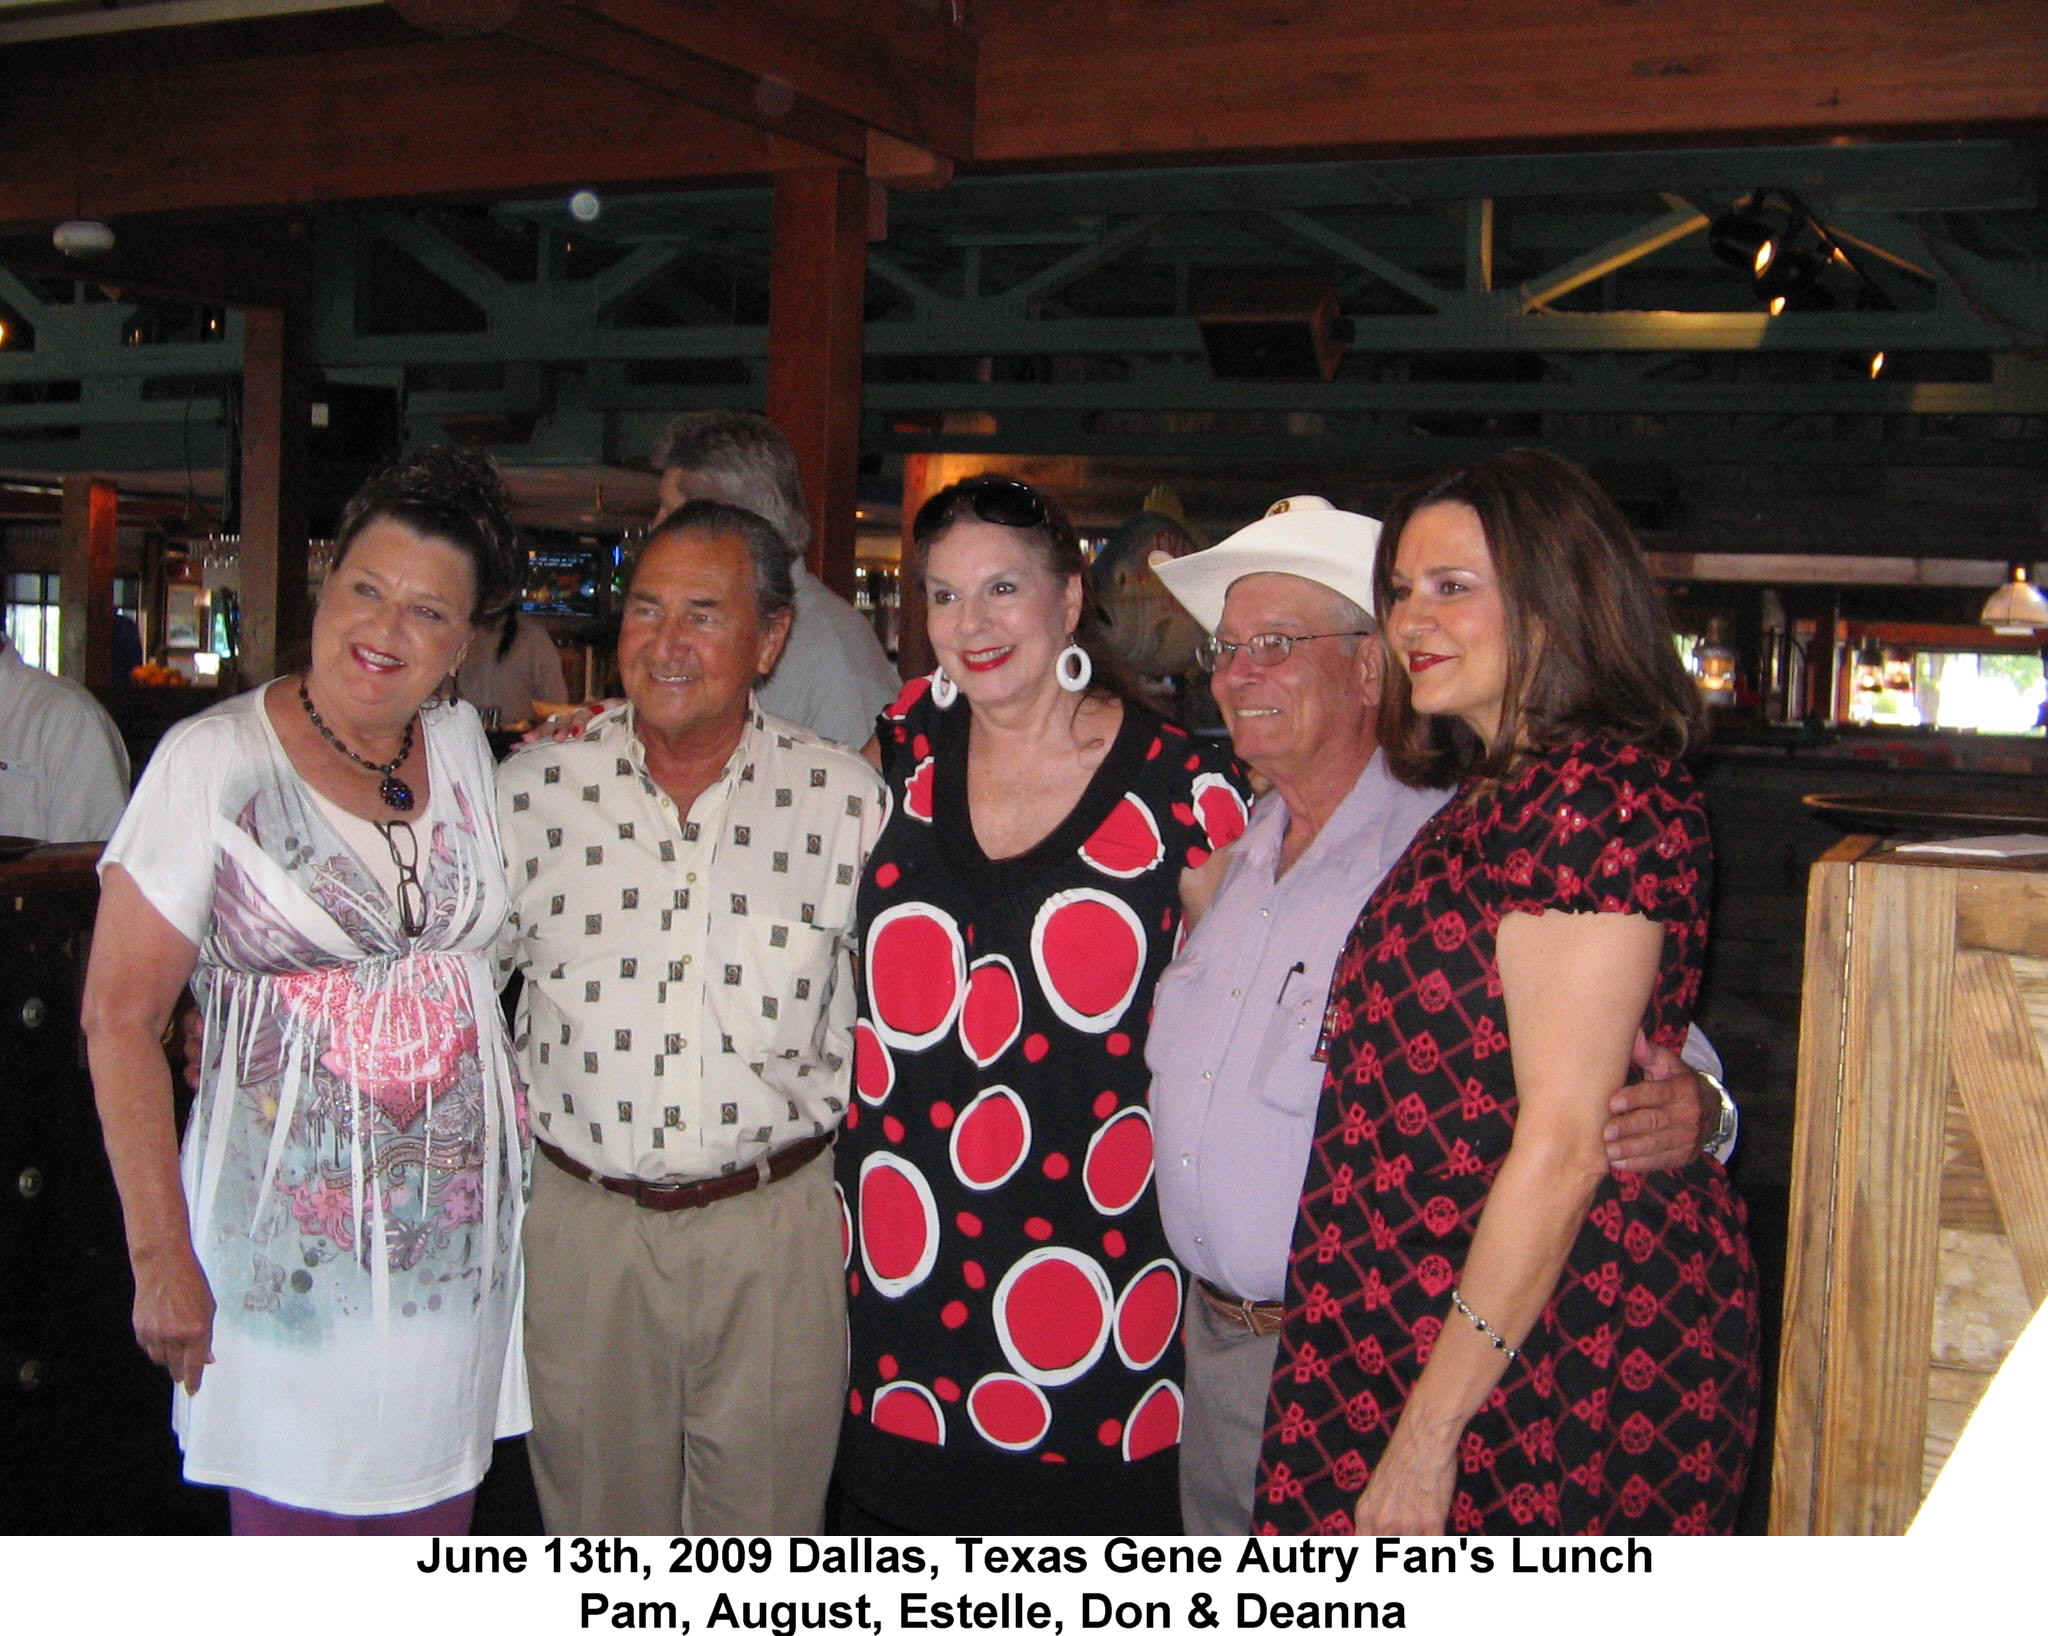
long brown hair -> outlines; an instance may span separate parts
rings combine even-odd
[[[1421,716],[1413,709],[1406,673],[1389,664],[1380,733],[1393,771],[1409,783],[1441,787],[1468,776],[1502,778],[1519,756],[1595,735],[1611,737],[1675,759],[1699,744],[1704,720],[1696,689],[1678,659],[1664,599],[1637,540],[1612,499],[1582,469],[1548,452],[1522,448],[1432,478],[1401,496],[1386,515],[1374,573],[1376,608],[1383,627],[1391,611],[1392,575],[1402,532],[1418,511],[1441,502],[1468,505],[1478,517],[1505,604],[1508,650],[1501,727],[1492,750],[1460,719]]]

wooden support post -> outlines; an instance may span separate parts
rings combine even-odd
[[[766,410],[793,446],[814,526],[808,561],[813,571],[837,592],[851,599],[855,586],[855,507],[859,436],[863,305],[868,213],[868,182],[858,171],[820,168],[784,173],[775,182]]]
[[[918,510],[931,495],[952,480],[947,468],[950,456],[933,454],[909,454],[904,457],[900,534],[900,562],[898,580],[898,669],[906,678],[930,672],[934,662],[927,631],[924,586],[918,573],[911,529]]]
[[[68,475],[62,478],[60,568],[61,572],[59,672],[94,688],[112,683],[113,586],[116,558],[118,495],[114,485],[85,475]]]
[[[299,314],[281,307],[260,307],[247,310],[242,420],[240,576],[241,580],[241,679],[249,684],[267,680],[299,660],[311,627],[307,594],[307,430],[310,396]]]
[[[1955,956],[1956,892],[1954,873],[1846,861],[1850,842],[1814,867],[1810,886],[1800,1042],[1800,1121],[1796,1130],[1771,1520],[1773,1533],[1894,1534],[1903,1532],[1918,1505],[1929,1387],[1928,1341],[1935,1305],[1944,1111]]]
[[[2048,871],[2025,863],[1965,865],[1883,851],[1872,839],[1842,842],[1812,871],[1770,1525],[1774,1533],[1900,1533],[1912,1519],[1968,1413],[2048,1287],[2048,883]]]

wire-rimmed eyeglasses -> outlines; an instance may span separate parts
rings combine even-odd
[[[395,822],[377,822],[376,827],[384,837],[393,862],[398,871],[397,898],[401,928],[407,938],[417,938],[425,931],[427,922],[427,899],[417,868],[419,849],[418,836],[412,824]],[[402,847],[397,837],[400,833],[407,837]]]
[[[1347,630],[1305,635],[1271,632],[1256,633],[1240,643],[1224,641],[1212,634],[1203,639],[1197,649],[1197,660],[1205,670],[1220,672],[1228,669],[1239,652],[1245,652],[1256,667],[1271,668],[1284,663],[1297,643],[1343,636],[1360,636],[1372,634],[1369,630]]]

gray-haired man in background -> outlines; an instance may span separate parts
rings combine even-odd
[[[782,432],[765,416],[737,411],[701,411],[674,416],[656,441],[651,462],[660,477],[657,522],[690,499],[710,499],[741,506],[766,517],[789,543],[795,592],[793,630],[778,665],[756,691],[762,709],[838,743],[858,749],[873,735],[875,718],[902,685],[867,619],[810,572],[805,559],[812,533],[795,456]]]

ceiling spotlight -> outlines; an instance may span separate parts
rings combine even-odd
[[[1797,312],[1824,312],[1836,310],[1837,302],[1834,293],[1825,286],[1816,284],[1790,294],[1774,294],[1767,303],[1767,310],[1770,316],[1777,317],[1788,311]]]
[[[2008,580],[1994,591],[1981,610],[1980,622],[1991,627],[2000,634],[2029,635],[2048,628],[2048,600],[2037,586],[2029,582],[2027,567],[2021,563],[2011,566]]]
[[[103,254],[111,250],[115,243],[115,235],[111,227],[103,221],[84,219],[62,221],[52,232],[52,242],[59,251],[68,256],[79,257]]]
[[[1786,305],[1797,308],[1800,304],[1795,298],[1816,288],[1825,263],[1822,257],[1811,250],[1792,248],[1775,255],[1754,278],[1754,289],[1758,298],[1769,304],[1774,315]]]
[[[1754,209],[1726,212],[1709,226],[1709,246],[1715,255],[1729,264],[1748,271],[1754,276],[1762,274],[1775,257],[1777,246],[1777,230]]]

